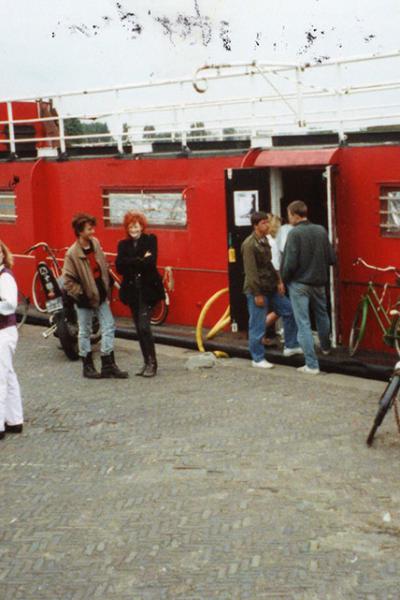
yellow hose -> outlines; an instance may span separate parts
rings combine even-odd
[[[224,294],[228,292],[230,288],[223,288],[214,294],[205,304],[200,313],[196,328],[196,342],[200,352],[205,352],[202,335],[202,328],[205,317],[212,304]],[[230,310],[229,305],[224,314],[214,326],[209,333],[214,335],[229,323],[230,319],[229,314]],[[218,350],[213,352],[217,358],[224,358],[229,357],[227,353]]]
[[[230,306],[228,306],[225,311],[223,315],[219,320],[213,327],[206,335],[206,339],[208,340],[213,338],[230,323]]]

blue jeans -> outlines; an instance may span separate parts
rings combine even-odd
[[[313,286],[296,282],[289,284],[288,289],[298,329],[298,339],[305,356],[305,361],[307,366],[314,369],[319,367],[318,361],[315,351],[310,319],[310,307],[313,312],[315,319],[318,334],[322,350],[330,350],[330,322],[327,310],[326,292],[324,287]]]
[[[254,295],[246,293],[249,316],[249,348],[253,361],[258,362],[264,359],[265,350],[261,340],[265,333],[266,315],[270,310],[274,310],[283,320],[285,348],[294,348],[298,346],[297,335],[297,328],[290,301],[286,296],[281,296],[277,291],[264,296],[264,306],[260,307],[256,306],[254,299]]]
[[[93,316],[96,314],[99,320],[101,335],[101,355],[108,355],[113,351],[115,332],[115,324],[114,319],[107,301],[104,301],[97,309],[85,308],[77,308],[79,331],[78,335],[79,355],[84,358],[91,350],[91,343],[90,339],[92,331],[92,324]]]

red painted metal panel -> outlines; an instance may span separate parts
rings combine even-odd
[[[380,213],[379,193],[381,184],[390,183],[400,186],[400,147],[396,146],[387,147],[374,146],[342,148],[341,153],[337,206],[337,225],[339,240],[340,301],[342,328],[346,344],[355,309],[361,295],[365,290],[365,282],[372,278],[376,281],[395,283],[393,275],[376,274],[360,266],[355,267],[351,264],[359,256],[363,258],[370,264],[381,266],[391,265],[400,266],[400,238],[392,238],[382,237],[380,231]],[[372,314],[368,318],[367,330],[363,347],[389,351],[389,347],[382,344],[382,334]],[[395,288],[390,291],[392,303],[400,296],[400,290]]]
[[[244,155],[235,157],[116,159],[105,158],[75,159],[61,162],[44,159],[26,162],[0,162],[0,188],[9,189],[16,176],[20,180],[15,186],[17,213],[17,223],[0,223],[0,237],[18,254],[35,242],[45,240],[58,249],[75,241],[70,225],[73,214],[83,210],[98,216],[97,234],[106,250],[113,252],[124,233],[121,227],[106,227],[103,220],[102,203],[102,190],[106,188],[186,189],[188,224],[184,229],[153,228],[159,239],[159,266],[173,266],[176,289],[171,293],[170,323],[195,324],[201,308],[214,292],[227,285],[227,257],[224,170],[228,168],[240,168]],[[382,266],[394,264],[400,267],[400,238],[382,237],[380,232],[379,197],[380,186],[385,184],[400,185],[400,147],[393,145],[314,150],[264,151],[258,155],[286,157],[291,166],[317,166],[338,161],[336,205],[337,230],[339,242],[339,288],[341,329],[346,343],[353,314],[365,282],[372,274],[360,267],[352,267],[353,260],[359,255],[370,263]],[[29,293],[33,262],[17,256],[16,270],[22,291]],[[370,319],[364,347],[386,349],[376,324]],[[210,317],[209,324],[222,314],[222,305]],[[391,291],[392,303],[400,295],[395,287]],[[301,165],[292,160],[303,156]],[[376,281],[385,281],[385,277],[379,274]]]
[[[151,228],[158,238],[160,267],[171,266],[174,272],[175,289],[171,294],[171,307],[168,322],[191,325],[196,323],[201,308],[211,295],[227,285],[227,245],[224,172],[228,168],[240,167],[241,156],[227,157],[123,160],[106,158],[86,159],[72,159],[62,162],[43,159],[28,163],[0,163],[0,188],[2,179],[6,182],[15,174],[20,174],[20,182],[17,187],[18,217],[16,224],[0,224],[0,234],[15,253],[21,253],[34,242],[45,240],[53,247],[60,248],[70,245],[75,239],[70,224],[74,214],[83,211],[93,214],[98,218],[96,233],[106,251],[115,253],[118,241],[125,236],[123,228],[106,226],[103,219],[103,206],[102,193],[104,189],[186,189],[187,213],[188,222],[186,228]],[[22,291],[29,292],[31,277],[31,261],[18,257],[16,268]],[[207,323],[212,324],[223,313],[216,309],[215,314],[211,313]]]

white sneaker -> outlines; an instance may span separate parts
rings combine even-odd
[[[321,349],[322,354],[326,356],[329,356],[331,353],[331,349],[325,350],[323,350]]]
[[[302,355],[304,354],[303,350],[299,347],[291,348],[286,348],[286,346],[283,350],[283,356],[288,357],[295,355]]]
[[[306,365],[303,366],[297,369],[298,372],[307,374],[312,375],[316,375],[320,374],[320,370],[317,368],[311,368]]]
[[[275,365],[271,363],[264,359],[258,362],[252,361],[252,367],[267,369],[275,368],[274,367]]]

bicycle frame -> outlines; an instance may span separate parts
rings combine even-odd
[[[379,297],[375,289],[373,282],[369,280],[368,284],[368,288],[366,293],[363,297],[364,302],[365,302],[371,307],[377,321],[382,331],[383,335],[387,334],[391,328],[392,324],[392,320],[389,315],[390,308],[386,309],[383,304],[383,301],[387,290],[388,284],[385,284],[381,297]]]
[[[384,301],[389,284],[384,283],[382,294],[379,296],[375,288],[374,281],[370,280],[368,283],[366,292],[362,295],[356,310],[350,332],[349,341],[349,348],[350,356],[354,356],[365,333],[369,307],[370,307],[382,332],[384,343],[395,348],[400,357],[400,311],[391,309],[391,299],[389,298],[384,307]],[[396,267],[391,266],[383,267],[379,267],[371,265],[359,257],[353,262],[353,266],[360,264],[367,268],[377,272],[392,272],[396,275],[398,283],[400,280],[400,273]],[[397,298],[394,305],[397,309],[400,305],[400,299]]]
[[[399,418],[398,411],[396,404],[396,399],[400,389],[400,362],[397,362],[392,375],[379,401],[379,408],[374,420],[374,423],[370,431],[366,441],[367,445],[371,447],[376,432],[382,423],[387,413],[393,405],[394,405],[397,424],[400,432]]]

